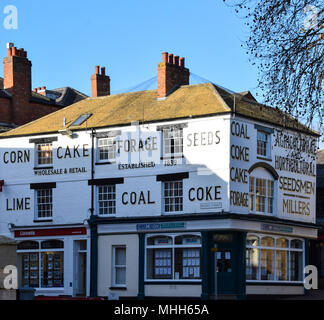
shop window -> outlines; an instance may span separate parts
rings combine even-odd
[[[183,211],[183,183],[182,179],[177,181],[165,181],[163,182],[164,202],[164,212],[166,213],[179,212]]]
[[[45,241],[42,241],[41,246],[42,249],[55,249],[64,248],[64,242],[60,240],[49,240]]]
[[[106,137],[104,138],[98,138],[98,161],[101,162],[115,162],[116,160],[116,137]]]
[[[53,163],[53,144],[51,143],[38,143],[40,144],[36,144],[36,153],[37,165],[39,166],[52,165]]]
[[[298,239],[292,239],[284,237],[274,237],[266,236],[248,235],[246,246],[246,281],[266,281],[279,282],[283,281],[288,282],[302,282],[303,278],[303,241]]]
[[[173,236],[152,236],[147,238],[146,243],[146,280],[168,280],[172,281],[201,280],[201,237],[198,235],[175,235]]]
[[[53,205],[52,190],[51,188],[49,189],[37,189],[36,192],[36,211],[37,209],[36,215],[37,219],[44,219],[51,218],[53,214]]]
[[[41,274],[41,287],[45,288],[60,287],[64,287],[64,281],[63,283],[64,277],[63,266],[64,252],[41,252],[41,267],[42,265]]]
[[[114,246],[113,249],[113,286],[118,287],[122,287],[126,286],[126,247],[124,246]]]
[[[22,250],[35,249],[39,249],[39,243],[35,241],[22,241],[24,242],[20,242],[17,247],[17,250]]]
[[[21,284],[23,287],[46,288],[60,288],[64,287],[64,253],[62,249],[64,248],[64,242],[60,240],[45,240],[40,243],[37,241],[25,241],[19,244],[17,249],[18,257],[21,273]]]
[[[116,185],[114,184],[112,185],[107,185],[97,186],[97,213],[100,215],[111,215],[116,213]]]

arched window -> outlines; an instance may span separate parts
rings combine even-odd
[[[250,211],[257,213],[274,214],[275,200],[276,191],[275,186],[275,180],[272,174],[266,169],[261,167],[257,167],[250,173],[249,184],[249,199]]]

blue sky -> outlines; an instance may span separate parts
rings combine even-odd
[[[0,3],[0,18],[2,22],[6,16],[3,12],[5,5],[15,5],[18,10],[18,30],[7,30],[0,24],[0,54],[2,58],[7,54],[6,42],[13,42],[17,47],[24,48],[33,64],[33,87],[46,86],[52,88],[70,86],[90,95],[90,76],[94,71],[94,65],[106,66],[107,72],[111,77],[112,91],[131,87],[155,76],[157,63],[161,61],[161,53],[165,51],[186,57],[186,66],[195,74],[235,91],[255,90],[257,73],[248,61],[248,57],[241,45],[246,35],[243,21],[236,17],[232,9],[228,8],[221,0],[166,0],[162,1],[134,0],[111,1],[107,0],[68,0],[45,1],[5,0]]]

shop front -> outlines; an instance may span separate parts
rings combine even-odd
[[[72,227],[48,228],[17,228],[13,230],[14,234],[15,240],[19,242],[17,247],[19,288],[36,288],[35,296],[58,296],[62,295],[75,296],[86,296],[88,291],[89,286],[88,281],[89,277],[88,273],[89,257],[87,253],[88,241],[87,228],[79,226]]]
[[[251,295],[297,295],[304,294],[303,275],[304,266],[308,264],[308,240],[316,237],[317,229],[310,225],[269,219],[257,217],[245,217],[241,215],[218,214],[206,216],[198,215],[179,218],[175,217],[165,217],[149,221],[135,219],[98,220],[98,296],[106,296],[112,293],[121,298],[132,297],[141,299],[170,297],[179,298],[218,299],[243,299]]]

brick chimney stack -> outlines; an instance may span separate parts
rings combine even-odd
[[[158,86],[157,90],[158,94],[158,98],[162,98],[166,97],[175,86],[189,85],[189,78],[190,74],[189,69],[185,68],[185,58],[177,56],[163,52],[162,55],[162,62],[158,64]]]
[[[96,65],[95,70],[95,74],[91,75],[91,79],[92,97],[97,97],[110,95],[110,77],[106,75],[106,72],[105,67],[101,67],[101,74],[100,71],[100,67]]]
[[[12,44],[7,44],[8,52],[8,56],[3,59],[4,74],[4,78],[3,85],[5,90],[12,94],[13,100],[12,102],[13,106],[13,114],[17,115],[24,112],[23,108],[24,109],[29,103],[31,95],[31,69],[32,63],[27,58],[27,52],[22,49],[18,49]]]

